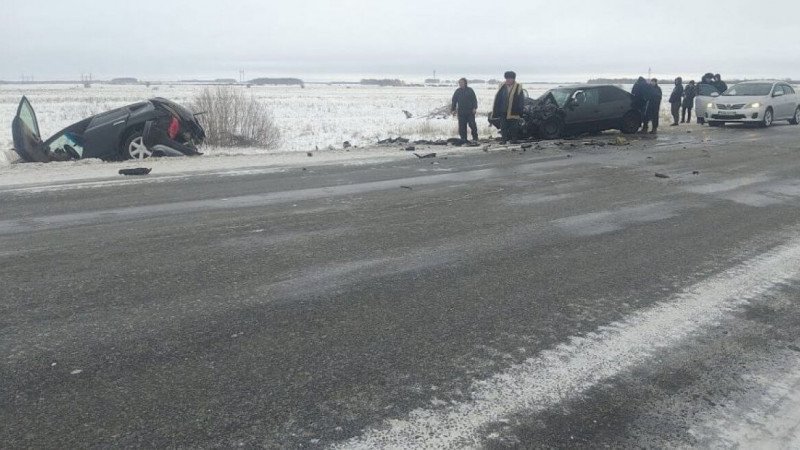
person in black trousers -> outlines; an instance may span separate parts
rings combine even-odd
[[[459,135],[463,142],[467,142],[467,125],[469,125],[474,143],[477,143],[478,139],[477,127],[475,118],[478,105],[477,99],[474,90],[468,86],[466,78],[462,78],[458,81],[459,87],[453,94],[451,105],[451,110],[453,114],[457,114],[458,120]]]
[[[682,104],[681,123],[691,123],[692,110],[694,105],[694,100],[697,92],[697,88],[695,84],[694,80],[690,80],[685,88],[684,92],[684,96]]]
[[[673,122],[670,126],[678,126],[679,124],[680,109],[683,99],[684,91],[684,87],[682,83],[682,79],[683,78],[679,77],[674,80],[675,86],[670,97],[669,102],[671,106],[671,113],[673,118]]]
[[[647,122],[652,122],[652,128],[649,134],[656,134],[659,123],[659,119],[660,107],[663,95],[657,79],[655,78],[650,80],[646,118],[646,122],[643,128],[645,132],[647,129]]]

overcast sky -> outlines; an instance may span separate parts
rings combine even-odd
[[[783,0],[745,0],[677,2],[617,0],[595,1],[536,1],[408,0],[392,1],[348,0],[194,0],[190,1],[142,0],[120,2],[105,0],[5,0],[0,15],[0,80],[19,80],[23,75],[41,79],[79,79],[82,73],[92,73],[95,80],[126,76],[155,80],[187,78],[238,78],[242,69],[247,79],[263,76],[295,76],[311,81],[353,80],[374,76],[422,80],[436,70],[440,78],[475,77],[501,77],[504,70],[516,70],[521,81],[581,81],[594,76],[636,76],[652,68],[654,76],[695,78],[707,71],[720,72],[725,77],[800,77],[800,52],[796,39],[800,18],[800,2]]]

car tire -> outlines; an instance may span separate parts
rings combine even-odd
[[[555,117],[551,117],[546,120],[540,125],[539,130],[540,137],[544,139],[555,139],[560,138],[563,132],[564,124],[562,120]]]
[[[143,140],[142,130],[132,130],[124,140],[120,148],[120,154],[123,160],[138,159],[144,159],[153,155],[153,152],[144,145]]]
[[[724,125],[724,122],[716,121],[708,121],[707,123],[709,127],[720,127]]]
[[[620,131],[625,134],[635,134],[639,129],[641,127],[642,121],[641,113],[637,111],[630,111],[624,115],[620,127]]]
[[[767,128],[771,126],[773,122],[774,118],[774,114],[772,108],[767,108],[767,109],[764,114],[764,118],[760,124],[762,128]]]
[[[800,124],[800,107],[798,107],[795,111],[794,116],[789,120],[789,124],[796,125]]]

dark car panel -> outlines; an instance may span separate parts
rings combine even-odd
[[[532,131],[523,137],[543,137],[551,138],[566,135],[617,129],[627,133],[634,133],[641,124],[641,113],[636,109],[632,95],[619,87],[611,85],[576,85],[552,89],[536,100],[530,100],[523,115],[523,122],[560,122],[549,129],[558,129],[559,133],[540,133],[536,136],[536,132],[543,129],[541,126],[528,126],[524,123],[522,129]],[[541,115],[541,106],[548,102],[557,107],[558,114]]]
[[[148,146],[147,142],[153,142],[159,146],[147,154],[171,156],[200,154],[196,147],[203,142],[205,135],[203,128],[189,110],[164,98],[156,98],[104,112],[77,122],[60,131],[42,143],[34,111],[27,98],[22,97],[17,114],[12,123],[15,149],[23,160],[29,162],[42,162],[86,158],[98,158],[108,160],[125,159],[133,156],[126,151],[125,145],[130,142],[130,137],[138,137],[137,145],[141,148]],[[144,136],[145,124],[152,123],[169,124],[175,119],[178,124],[178,132],[173,137],[165,133],[156,133],[158,136]]]

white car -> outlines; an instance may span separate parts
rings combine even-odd
[[[794,88],[785,82],[779,81],[749,81],[736,84],[720,95],[712,95],[712,99],[706,105],[706,109],[703,114],[706,122],[711,126],[720,126],[726,123],[756,123],[768,128],[775,121],[787,120],[794,125],[800,123],[800,104],[799,97]]]
[[[713,85],[700,83],[696,85],[697,92],[694,101],[694,109],[698,124],[704,124],[706,120],[706,113],[708,105],[714,98],[721,93]]]

